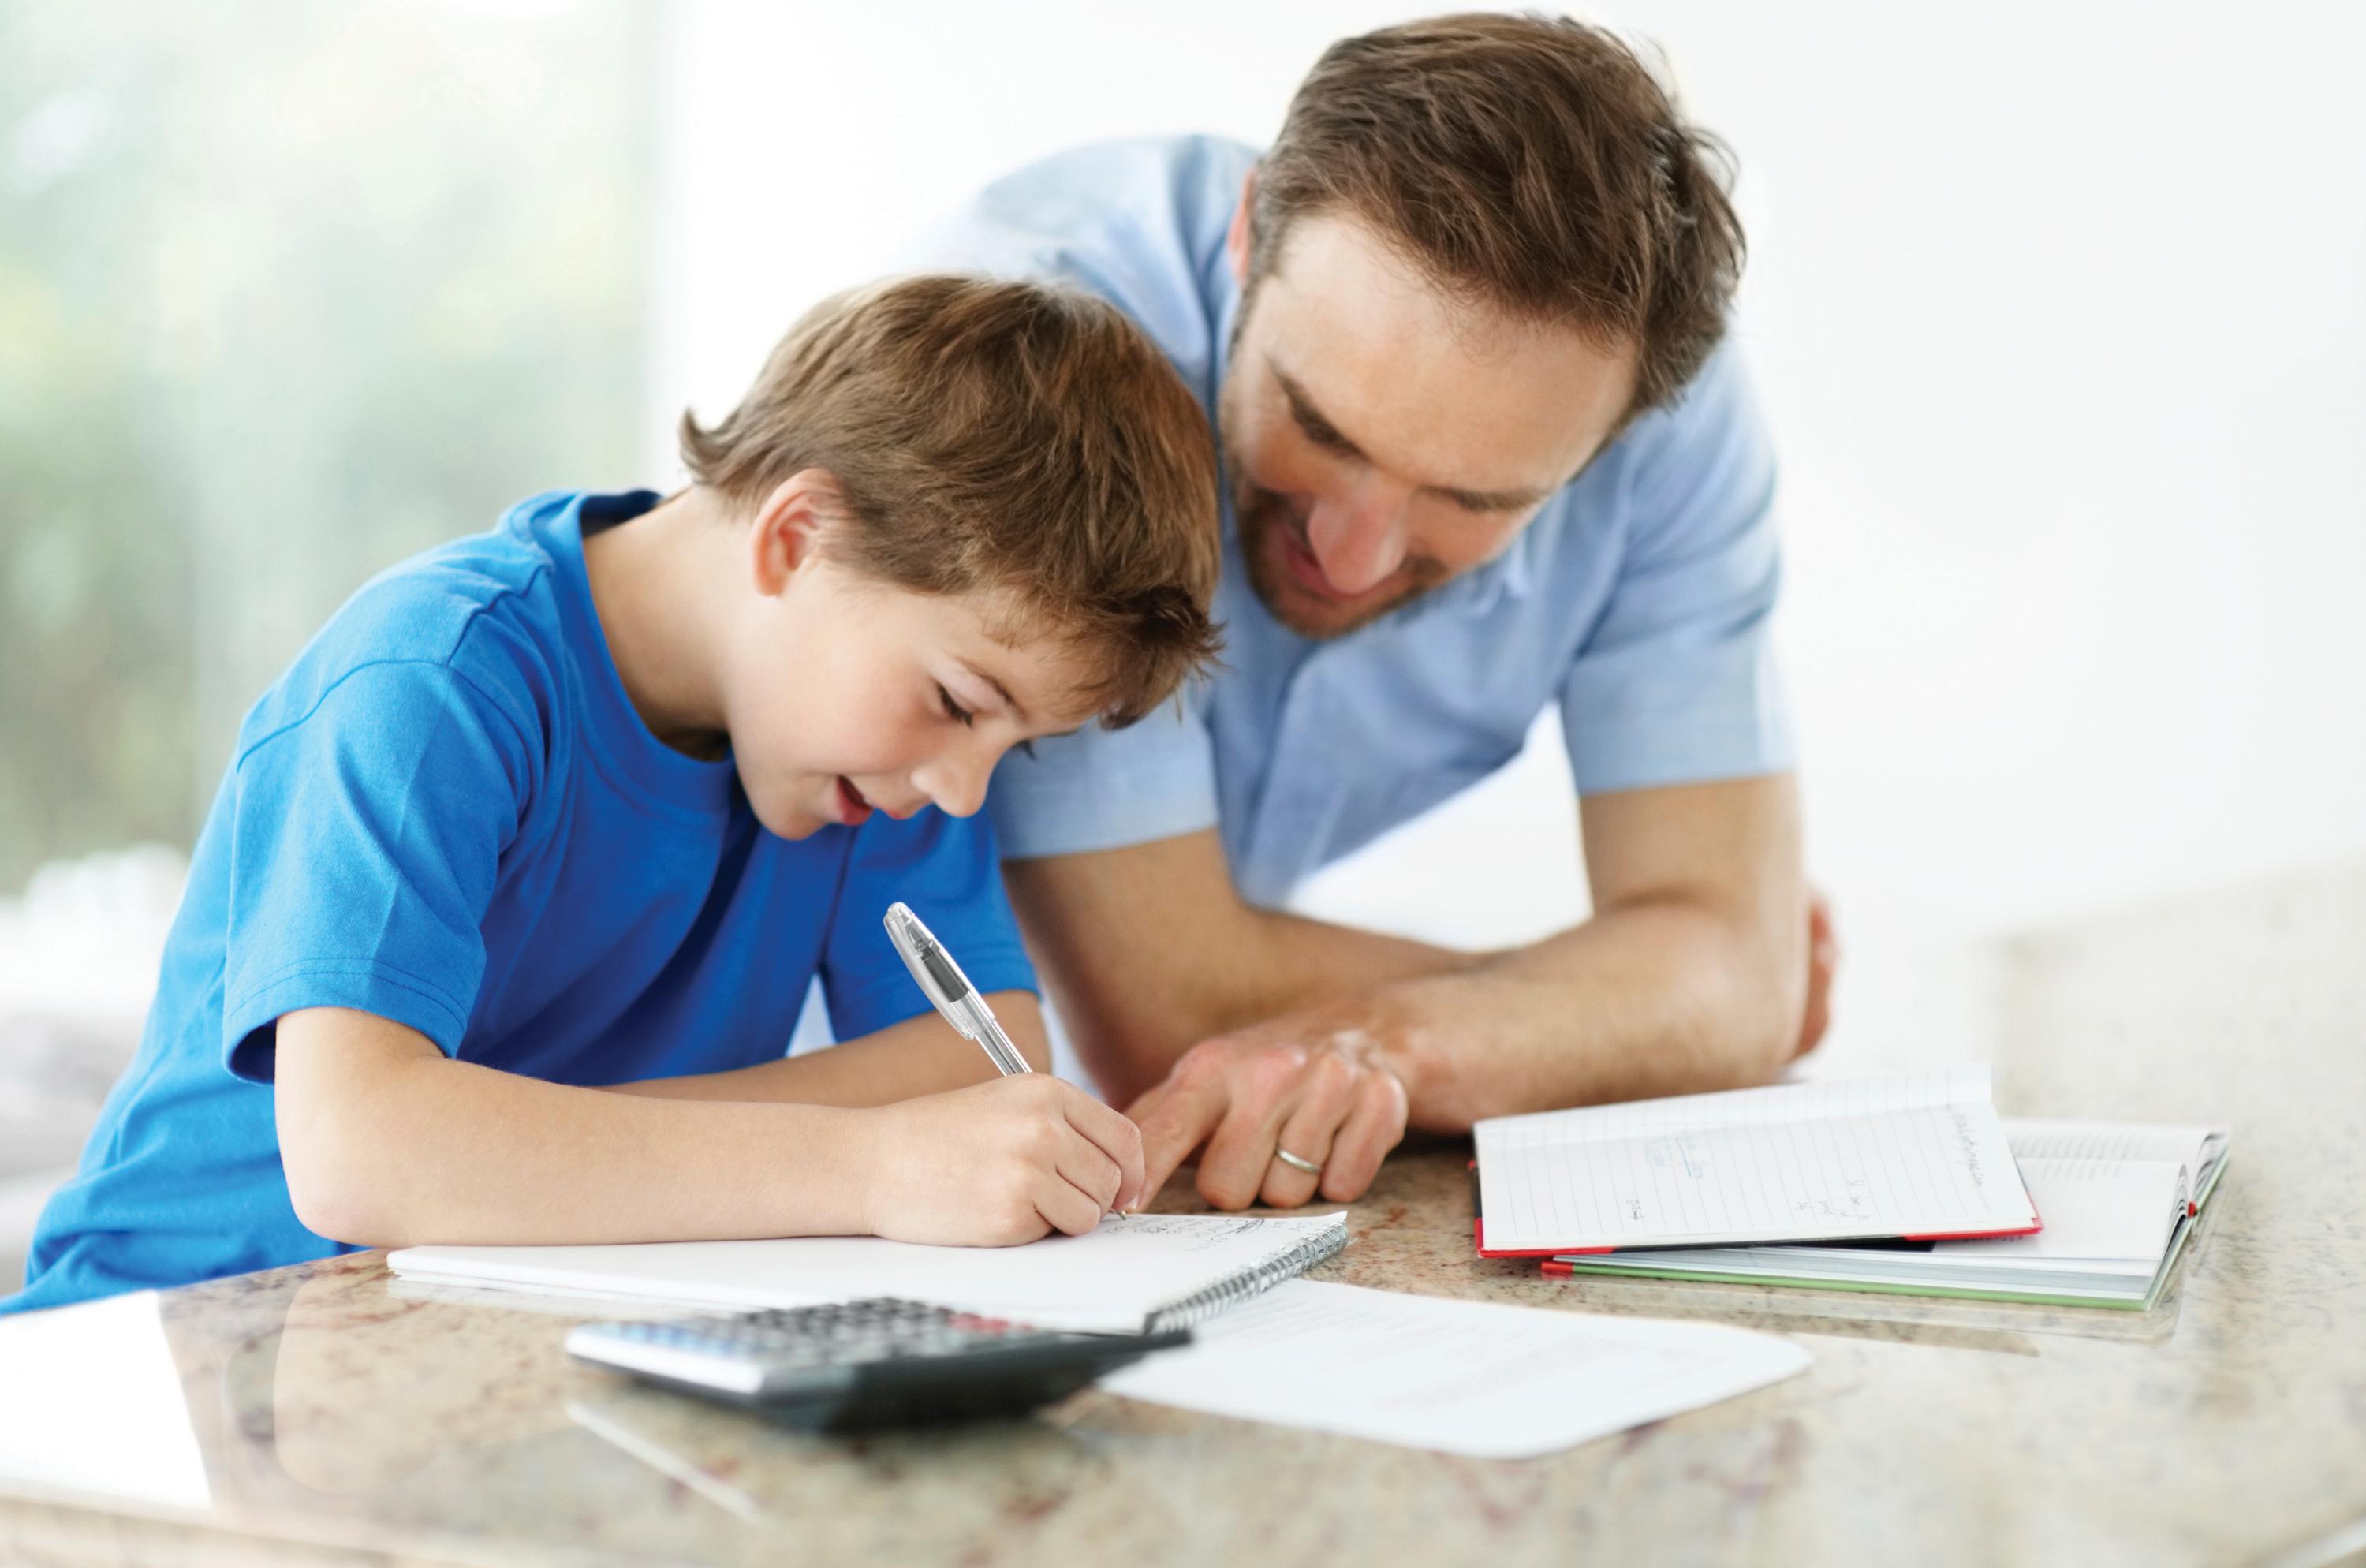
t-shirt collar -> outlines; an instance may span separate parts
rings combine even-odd
[[[628,521],[651,510],[661,499],[656,491],[641,490],[621,493],[577,493],[555,513],[546,513],[535,529],[558,567],[558,590],[569,643],[578,651],[582,669],[587,711],[599,757],[659,800],[705,812],[728,811],[739,786],[733,761],[701,761],[666,745],[650,729],[633,705],[613,657],[589,583],[581,545],[586,535]]]

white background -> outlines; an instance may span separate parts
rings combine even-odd
[[[1780,631],[1801,721],[1812,863],[1855,944],[1984,931],[2366,847],[2366,505],[2358,488],[2366,412],[2366,8],[2105,6],[2035,9],[1643,4],[1595,15],[1662,45],[1689,110],[1737,149],[1752,251],[1741,321],[1779,442],[1790,578]],[[1202,130],[1268,141],[1294,84],[1324,43],[1424,7],[1195,1],[1189,5],[682,6],[663,12],[650,471],[672,473],[668,425],[685,402],[727,407],[785,322],[818,295],[878,270],[897,243],[982,183],[1034,155],[1107,135]],[[1508,940],[1563,923],[1583,908],[1567,776],[1555,744],[1536,745],[1514,770],[1319,879],[1301,902],[1321,910],[1471,943]]]

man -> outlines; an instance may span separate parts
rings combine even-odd
[[[1474,15],[1409,24],[1335,44],[1301,85],[1268,152],[1200,137],[1102,145],[1055,157],[998,183],[923,252],[928,261],[1058,276],[1106,295],[1150,330],[1213,416],[1226,468],[1225,666],[1177,720],[1052,741],[1000,770],[993,797],[1013,902],[1085,1065],[1144,1127],[1149,1189],[1200,1150],[1199,1190],[1221,1207],[1356,1198],[1410,1125],[1459,1132],[1483,1115],[1761,1082],[1820,1036],[1832,953],[1803,887],[1791,735],[1765,637],[1778,578],[1771,455],[1724,325],[1744,245],[1706,138],[1616,37],[1568,20]],[[1543,705],[1559,703],[1578,790],[1594,915],[1576,928],[1508,953],[1460,953],[1279,913],[1294,883],[1508,761]]]

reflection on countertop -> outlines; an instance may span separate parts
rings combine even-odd
[[[293,1560],[605,1561],[1027,1563],[1648,1561],[2187,1563],[2254,1562],[2366,1515],[2366,865],[2022,936],[1996,950],[1977,1007],[1933,993],[1957,1037],[1976,1014],[2009,1113],[2221,1122],[2236,1130],[2235,1163],[2163,1305],[2144,1314],[1637,1280],[1548,1280],[1527,1264],[1470,1255],[1465,1145],[1439,1142],[1403,1151],[1350,1217],[1357,1242],[1315,1278],[1573,1310],[1713,1319],[1797,1336],[1817,1356],[1809,1373],[1741,1399],[1536,1461],[1472,1461],[1205,1417],[1087,1392],[1031,1421],[851,1440],[809,1437],[574,1367],[558,1348],[570,1314],[394,1291],[377,1253],[0,1322],[0,1555],[63,1562],[197,1554],[192,1542],[271,1536]],[[1866,1069],[1927,1060],[1906,1037]]]

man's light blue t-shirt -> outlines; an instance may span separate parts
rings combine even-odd
[[[840,1039],[878,1030],[928,1010],[880,924],[893,898],[919,908],[984,991],[1035,985],[1004,897],[991,829],[931,810],[786,841],[761,829],[728,761],[699,761],[662,745],[639,720],[610,658],[583,567],[582,535],[645,513],[654,494],[614,495],[547,494],[518,505],[490,533],[458,540],[393,569],[356,593],[251,712],[197,846],[140,1053],[108,1100],[76,1175],[45,1208],[31,1250],[27,1291],[0,1310],[44,1307],[137,1288],[167,1286],[350,1251],[306,1230],[295,1217],[278,1156],[272,1090],[276,1019],[299,1008],[360,1009],[412,1027],[454,1058],[558,1083],[591,1085],[722,1071],[780,1057],[817,975]]]
[[[1779,581],[1772,454],[1736,353],[1728,345],[1671,407],[1641,417],[1552,501],[1500,558],[1344,638],[1311,642],[1276,623],[1247,585],[1226,494],[1226,564],[1217,606],[1227,634],[1223,669],[1173,709],[1121,732],[1088,730],[1005,759],[989,796],[1006,857],[1031,857],[1111,848],[1219,826],[1235,884],[1252,903],[1279,905],[1299,880],[1502,767],[1548,704],[1559,704],[1576,785],[1584,794],[1764,774],[1792,766],[1791,728],[1766,634]],[[1223,241],[1256,152],[1236,142],[1191,136],[1110,143],[1060,154],[999,181],[907,258],[910,264],[1062,279],[1116,302],[1154,335],[1212,419],[1239,300]]]

